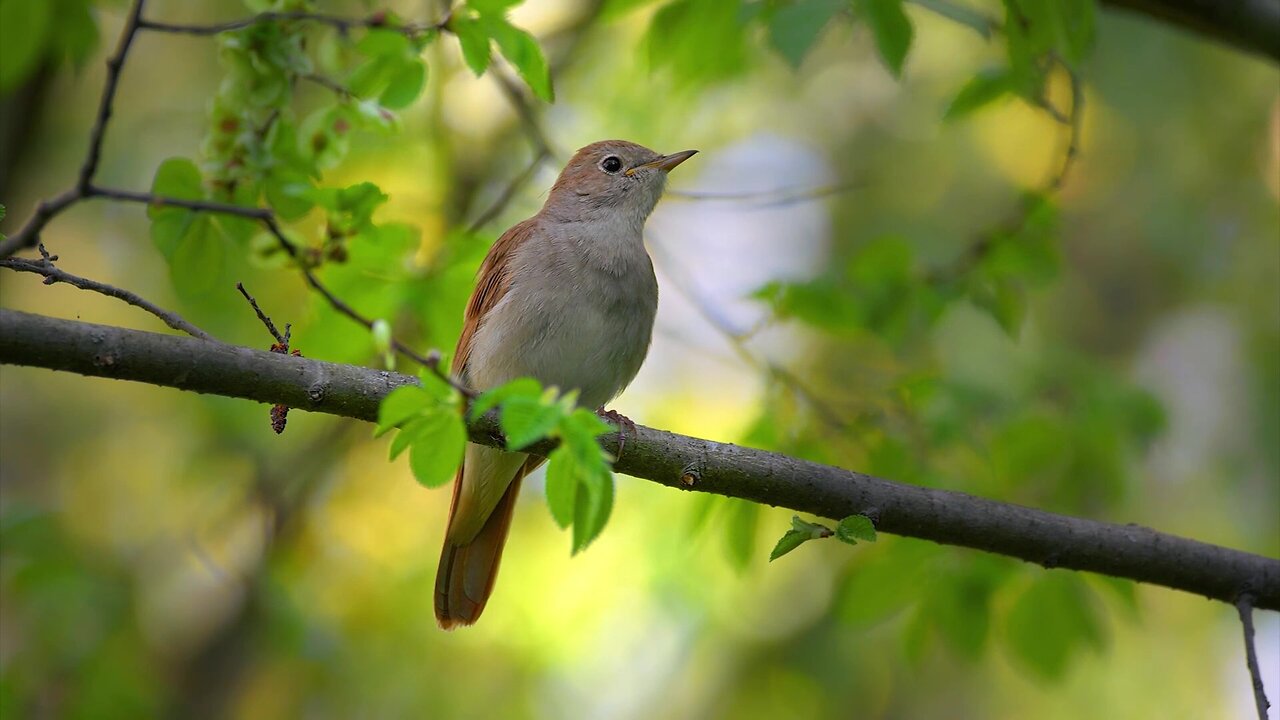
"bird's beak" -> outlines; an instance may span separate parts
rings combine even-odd
[[[661,156],[651,161],[633,167],[625,171],[625,175],[630,176],[638,170],[650,168],[656,168],[665,171],[669,171],[697,153],[697,150],[687,150],[667,155]]]

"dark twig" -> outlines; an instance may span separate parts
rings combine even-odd
[[[255,298],[246,290],[241,282],[236,282],[236,288],[249,303],[259,319],[263,324],[275,340],[287,351],[289,343],[288,337],[280,333],[270,318],[262,311]]]
[[[348,88],[335,80],[324,75],[316,73],[308,73],[297,76],[300,78],[308,81],[325,88],[346,99],[352,98],[353,94]]]
[[[51,199],[41,201],[32,215],[16,233],[0,241],[0,259],[8,258],[18,250],[35,246],[39,241],[39,234],[51,219],[85,197],[78,188],[72,188]]]
[[[525,132],[537,153],[552,156],[556,154],[546,133],[540,123],[530,101],[526,96],[520,84],[513,79],[509,75],[502,67],[496,65],[491,68],[490,73],[501,88],[519,117]]]
[[[1069,78],[1071,97],[1071,105],[1069,113],[1064,123],[1067,127],[1065,145],[1061,165],[1045,184],[1045,193],[1055,193],[1062,188],[1080,153],[1085,98],[1083,90],[1083,83],[1078,73],[1066,63],[1059,60],[1059,64],[1063,67]]]
[[[756,209],[771,208],[812,201],[844,193],[863,185],[860,182],[851,181],[814,187],[782,188],[773,190],[730,192],[669,190],[664,193],[665,197],[690,201],[721,201],[742,202],[747,209]]]
[[[1248,593],[1242,593],[1234,602],[1242,625],[1246,656],[1246,662],[1251,678],[1253,693],[1258,714],[1259,720],[1267,720],[1270,704],[1266,696],[1260,669],[1257,658],[1255,643],[1255,632],[1252,616],[1254,597]]]
[[[273,214],[268,214],[262,221],[264,225],[275,238],[278,244],[298,265],[308,285],[325,299],[334,310],[372,331],[374,323],[334,294],[320,281],[301,254],[298,247],[285,236]],[[441,354],[433,349],[425,357],[394,337],[390,340],[392,349],[428,369],[440,379],[457,390],[466,397],[471,398],[476,396],[475,392],[454,378],[440,366]]]
[[[99,107],[90,136],[88,152],[78,176],[77,188],[86,195],[90,184],[97,172],[107,125],[112,115],[114,100],[124,62],[139,26],[145,0],[135,0],[123,30],[115,53],[107,62],[107,72]]]
[[[785,385],[797,397],[810,406],[827,425],[838,431],[849,431],[849,423],[843,419],[840,413],[830,406],[791,371],[773,362],[759,357],[748,347],[747,342],[757,327],[743,332],[731,327],[729,322],[708,300],[695,290],[696,284],[666,254],[661,243],[648,232],[648,244],[656,266],[660,266],[675,288],[716,331],[723,336],[740,359],[748,366]]]
[[[427,32],[445,29],[449,20],[448,14],[437,23],[411,23],[400,25],[389,25],[384,13],[376,13],[364,18],[347,17],[329,14],[297,11],[293,12],[268,12],[245,18],[219,23],[199,25],[171,23],[143,20],[138,25],[143,29],[160,32],[201,36],[210,36],[229,31],[243,29],[260,23],[290,21],[311,22],[328,25],[343,33],[362,28],[392,30],[413,39]]]
[[[243,206],[213,201],[185,199],[127,190],[95,186],[91,185],[87,191],[87,197],[112,199],[119,201],[139,203],[157,207],[176,207],[197,211],[231,215],[260,220],[273,216],[271,211],[264,208]]]
[[[243,283],[237,282],[236,287],[250,305],[276,342],[269,347],[270,352],[301,357],[301,351],[290,348],[290,341],[291,325],[286,323],[283,336],[278,330],[270,318],[262,311],[255,298],[244,288]],[[277,403],[272,406],[269,415],[273,431],[278,435],[283,433],[286,428],[289,406],[282,403]]]
[[[165,310],[129,291],[107,284],[74,275],[54,266],[54,262],[59,258],[47,252],[43,244],[38,244],[41,260],[37,261],[20,258],[7,258],[0,261],[0,267],[5,267],[15,271],[38,274],[45,277],[44,284],[65,283],[81,289],[94,292],[121,300],[154,315],[171,328],[188,334],[201,340],[216,341],[213,337],[172,311]]]
[[[468,229],[468,233],[475,233],[499,215],[512,200],[520,189],[531,180],[541,164],[550,158],[550,153],[544,147],[536,151],[535,155],[525,169],[508,182],[493,203],[472,222]]]

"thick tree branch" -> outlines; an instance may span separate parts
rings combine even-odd
[[[690,489],[746,499],[834,519],[860,513],[872,517],[881,531],[997,553],[1052,567],[1085,570],[1179,589],[1233,604],[1247,594],[1255,607],[1280,611],[1280,560],[1173,536],[1135,525],[1117,525],[1047,512],[950,491],[907,485],[774,453],[675,434],[642,426],[628,434],[626,451],[615,467],[620,472],[679,489]],[[416,381],[410,376],[277,354],[217,343],[0,310],[0,363],[33,366],[241,398],[372,421],[381,398],[396,387]],[[491,445],[501,444],[495,419],[488,415],[471,427],[472,440]],[[605,448],[616,451],[616,438],[607,438]],[[547,453],[549,444],[532,447],[533,452]],[[696,478],[691,488],[681,478]]]
[[[1101,0],[1104,5],[1136,12],[1218,40],[1243,50],[1267,56],[1273,60],[1280,61],[1280,1],[1274,0]]]

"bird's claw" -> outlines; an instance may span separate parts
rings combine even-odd
[[[637,431],[637,426],[633,421],[615,410],[605,410],[602,405],[596,412],[598,416],[602,419],[618,428],[618,460],[622,456],[625,445],[627,432],[629,432],[634,435]]]

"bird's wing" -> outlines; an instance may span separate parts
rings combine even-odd
[[[464,461],[457,471],[448,524],[436,583],[435,610],[439,624],[446,629],[475,622],[492,591],[521,479],[543,459],[469,444],[466,453],[472,462]],[[496,241],[481,265],[478,282],[465,311],[463,327],[453,360],[453,372],[465,381],[474,337],[485,318],[507,293],[511,280],[510,264],[516,250],[533,235],[536,220],[530,219],[513,226]]]
[[[465,378],[467,364],[469,359],[475,334],[486,315],[496,306],[509,290],[511,278],[510,264],[517,248],[526,242],[532,235],[536,225],[536,219],[531,218],[511,227],[491,247],[478,272],[478,281],[465,310],[464,323],[453,360],[453,372]]]

